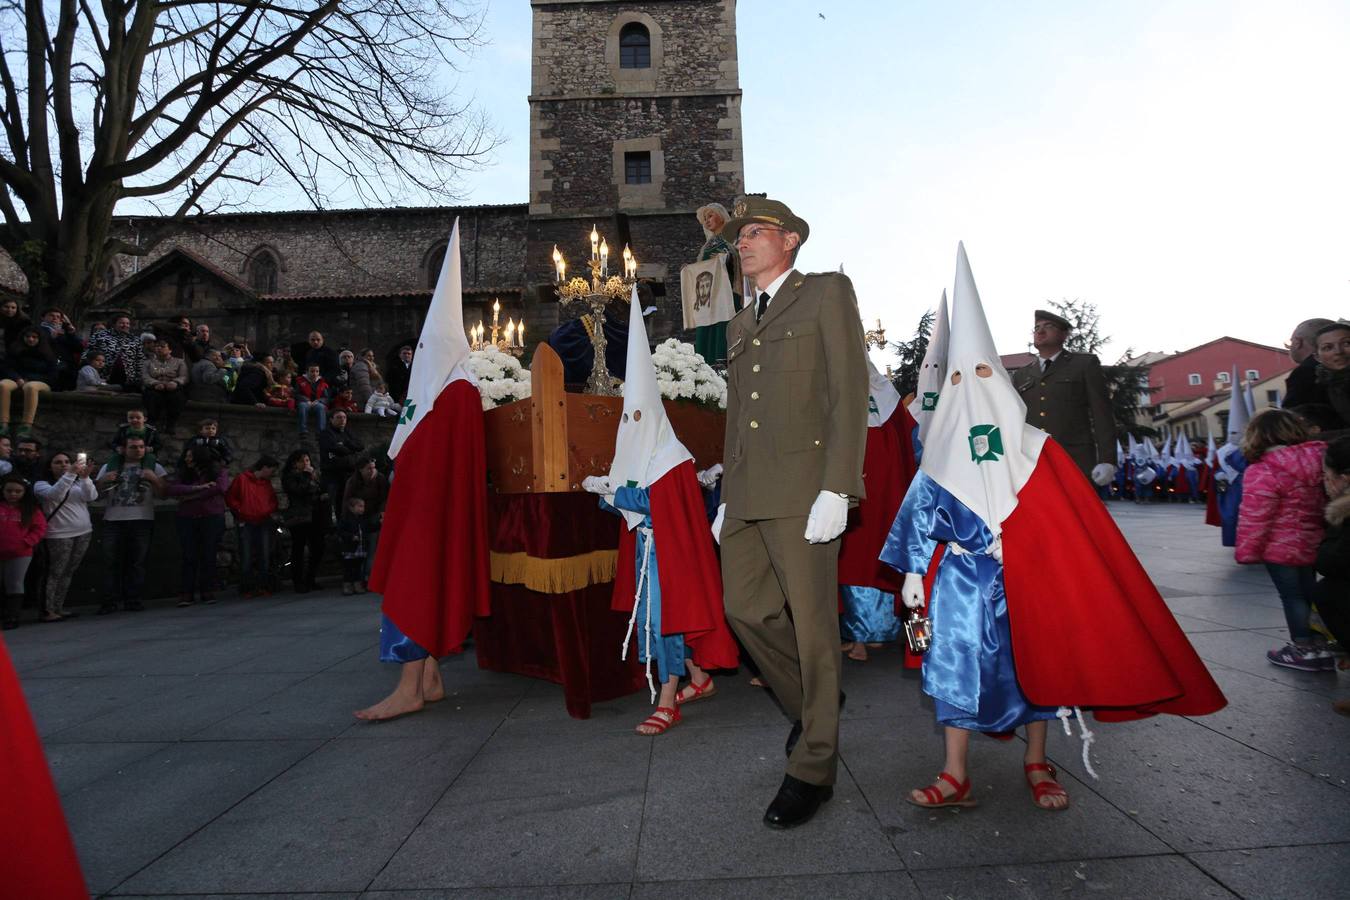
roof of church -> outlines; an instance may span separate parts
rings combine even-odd
[[[447,212],[471,212],[477,210],[504,210],[517,208],[523,211],[528,210],[528,202],[515,203],[429,206],[357,207],[346,208],[258,211],[239,211],[208,213],[186,217],[182,222],[187,223],[197,220],[250,219],[276,217],[321,217],[354,214],[386,216],[393,215],[443,214]],[[119,215],[113,217],[113,222],[149,221],[170,221],[172,216],[148,215]]]

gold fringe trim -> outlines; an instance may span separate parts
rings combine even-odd
[[[617,550],[598,550],[571,557],[553,559],[535,558],[523,552],[507,553],[490,552],[490,577],[493,582],[508,584],[522,584],[531,590],[543,593],[557,594],[580,590],[595,584],[611,581],[615,578],[617,565]]]

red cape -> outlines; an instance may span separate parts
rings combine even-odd
[[[459,378],[443,389],[432,410],[408,436],[399,453],[370,582],[372,589],[383,594],[383,612],[409,637],[436,658],[460,650],[476,616],[489,616],[489,557],[484,424],[479,392],[472,383]]]
[[[4,643],[0,640],[0,772],[4,773],[4,787],[0,792],[0,843],[5,861],[0,866],[0,900],[27,900],[40,897],[46,900],[85,900],[89,894],[38,736]]]
[[[892,414],[885,424],[867,430],[863,477],[866,496],[850,514],[848,526],[842,537],[838,561],[838,584],[877,588],[896,595],[901,588],[902,576],[878,559],[906,492],[917,470],[912,437],[916,422],[902,404]]]
[[[683,634],[698,667],[712,669],[729,669],[738,666],[738,649],[725,621],[719,563],[713,549],[711,534],[692,462],[685,461],[648,486],[661,597],[661,630],[664,635]],[[631,614],[636,590],[636,536],[621,520],[618,556],[612,609]]]
[[[1017,678],[1026,697],[1037,705],[1091,707],[1099,721],[1122,721],[1156,714],[1201,715],[1220,710],[1227,702],[1103,505],[1076,465],[1055,441],[1047,439],[1033,474],[1020,492],[1016,508],[1003,525],[1004,575]]]
[[[1222,527],[1223,523],[1218,503],[1219,493],[1215,488],[1215,480],[1213,476],[1213,470],[1207,466],[1205,483],[1206,501],[1205,524],[1217,527]]]

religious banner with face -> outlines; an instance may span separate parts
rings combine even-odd
[[[690,329],[729,321],[735,313],[730,280],[727,273],[726,256],[719,254],[702,261],[683,266],[681,270],[681,288],[684,329]]]

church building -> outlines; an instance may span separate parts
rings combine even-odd
[[[584,274],[592,224],[605,235],[616,257],[627,243],[640,261],[638,273],[658,310],[648,330],[658,340],[681,330],[678,269],[695,258],[704,237],[693,212],[707,202],[731,206],[744,192],[735,0],[533,0],[533,57],[529,115],[529,199],[519,204],[213,214],[173,222],[152,217],[117,217],[114,231],[136,243],[158,239],[148,256],[121,256],[108,268],[104,293],[89,320],[126,309],[141,324],[184,314],[210,326],[218,342],[241,335],[257,350],[301,339],[312,329],[321,330],[331,345],[374,349],[381,359],[418,334],[455,217],[460,219],[466,324],[490,320],[493,300],[501,303],[501,319],[525,317],[528,346],[544,339],[556,325],[584,311],[559,306],[552,282],[554,245],[569,259],[569,274]]]

